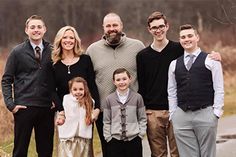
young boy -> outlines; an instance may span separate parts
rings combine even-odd
[[[147,121],[146,116],[144,104],[141,95],[133,91],[129,87],[131,80],[131,75],[127,70],[123,68],[118,68],[120,69],[115,70],[113,74],[113,82],[116,87],[116,91],[110,94],[106,99],[104,110],[104,115],[103,120],[104,126],[103,128],[105,140],[109,143],[107,149],[109,157],[142,157],[142,144],[141,140],[146,132],[146,125]]]

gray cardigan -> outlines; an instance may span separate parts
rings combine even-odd
[[[117,139],[118,140],[124,140],[121,132],[125,132],[125,140],[129,141],[138,136],[142,139],[146,132],[147,117],[146,119],[145,107],[141,95],[131,90],[130,91],[127,100],[124,104],[120,102],[116,92],[114,92],[111,94],[106,98],[106,102],[104,107],[103,120],[104,126],[103,128],[105,140],[108,142],[113,138]],[[122,121],[121,107],[125,109],[125,121]],[[125,129],[125,131],[123,126],[122,128],[122,123],[124,123]]]

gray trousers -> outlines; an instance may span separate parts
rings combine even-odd
[[[174,128],[174,132],[180,157],[215,157],[216,155],[216,138],[218,119],[214,114],[213,111],[213,106],[212,108],[211,106],[204,109],[202,109],[195,111],[188,111],[184,112],[181,108],[178,107],[176,111],[174,113],[172,117],[172,123]]]

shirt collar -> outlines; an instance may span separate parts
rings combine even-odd
[[[159,51],[155,48],[154,43],[154,41],[150,46],[152,49],[158,52]]]
[[[44,48],[42,40],[39,45],[36,45],[32,42],[30,40],[30,43],[34,50],[36,46],[37,46],[41,49],[41,53]]]
[[[158,52],[160,51],[160,49],[157,49],[154,44],[154,40],[150,46],[152,49]],[[161,50],[161,51],[169,44],[169,40],[168,39],[166,44]]]
[[[121,97],[127,97],[129,93],[130,89],[128,88],[127,92],[126,92],[123,94],[121,94],[117,89],[116,91],[118,96]]]
[[[185,51],[184,52],[184,56],[186,59],[187,56],[192,54],[193,55],[196,57],[200,54],[201,50],[199,47],[198,50],[197,48],[194,52],[190,53],[189,53]]]

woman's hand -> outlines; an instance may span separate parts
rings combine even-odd
[[[93,110],[92,115],[92,120],[93,122],[97,120],[98,118],[98,114],[99,116],[100,110],[97,108]]]
[[[65,121],[66,117],[65,116],[65,112],[63,111],[59,111],[61,112],[57,113],[57,117],[55,121],[55,124],[58,125],[63,125]]]

